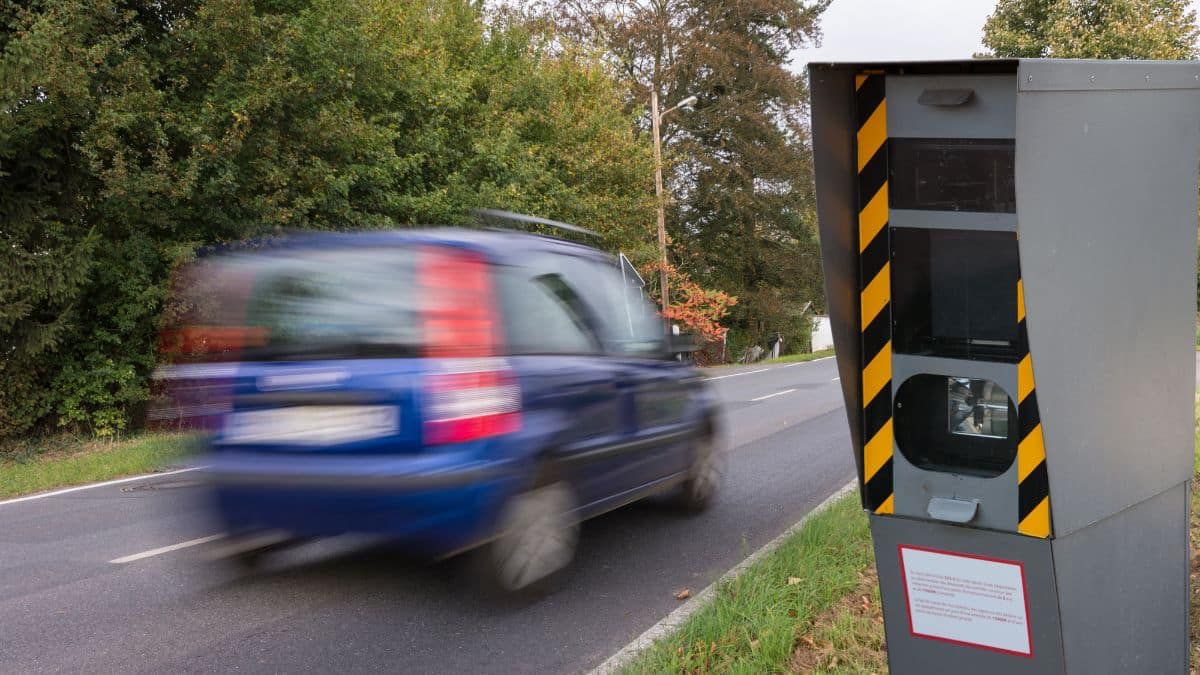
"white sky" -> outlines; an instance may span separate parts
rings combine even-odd
[[[970,58],[976,51],[981,51],[982,25],[995,8],[996,0],[834,0],[822,19],[823,38],[821,47],[799,51],[794,55],[793,68],[800,69],[808,61],[854,61]],[[1200,8],[1200,0],[1192,0],[1193,9]]]

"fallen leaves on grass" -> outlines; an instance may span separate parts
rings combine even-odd
[[[799,577],[788,577],[787,581],[787,585],[790,586],[799,584],[803,580]]]
[[[798,627],[798,639],[787,669],[793,673],[882,673],[887,672],[882,613],[877,588],[878,579],[872,565],[862,572],[855,589],[811,622]]]

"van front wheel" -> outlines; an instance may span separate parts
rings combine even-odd
[[[549,592],[572,560],[577,546],[579,526],[574,513],[575,501],[572,489],[566,481],[559,480],[538,485],[511,498],[502,511],[498,528],[500,535],[482,549],[485,578],[494,589],[508,594]]]

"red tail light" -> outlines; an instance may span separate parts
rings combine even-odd
[[[473,365],[480,370],[435,374],[428,377],[425,410],[424,439],[427,444],[460,443],[518,431],[521,424],[521,409],[520,390],[510,371],[501,364],[483,363]]]
[[[424,437],[426,443],[434,445],[466,442],[517,431],[521,423],[520,389],[504,362],[491,358],[500,352],[500,332],[488,263],[482,256],[472,252],[444,247],[429,246],[421,249],[418,270],[418,281],[423,298],[421,315],[426,355],[433,358],[454,358],[449,371],[430,375],[426,382]]]
[[[418,272],[418,283],[423,294],[422,319],[426,355],[432,357],[486,357],[497,354],[499,329],[496,321],[489,269],[486,261],[476,253],[442,247],[428,246],[421,250]]]

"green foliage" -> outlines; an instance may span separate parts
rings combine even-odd
[[[128,427],[136,407],[147,398],[147,377],[155,366],[153,345],[170,269],[196,246],[291,229],[339,229],[463,223],[476,206],[511,208],[581,223],[602,232],[611,248],[644,249],[649,243],[648,148],[635,138],[615,84],[587,57],[546,53],[541,37],[511,26],[487,26],[471,0],[171,0],[149,3],[126,0],[32,0],[22,5],[0,5],[0,437],[61,424],[105,435]]]
[[[983,42],[995,56],[1031,58],[1045,57],[1115,59],[1195,59],[1198,32],[1195,13],[1186,0],[1001,0],[985,24]]]

